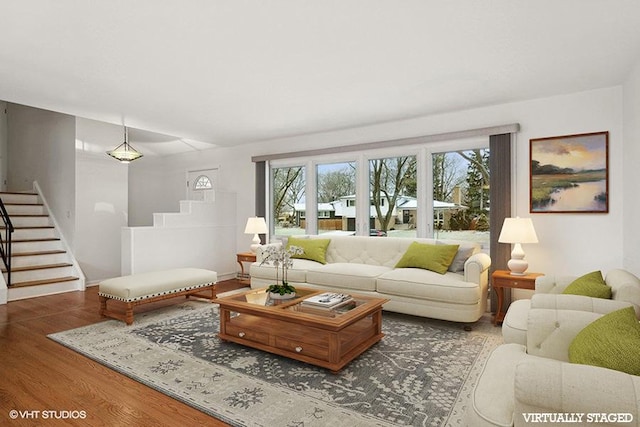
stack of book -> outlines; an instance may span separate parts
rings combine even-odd
[[[337,308],[356,304],[350,295],[333,293],[324,293],[313,296],[306,299],[301,302],[301,306],[312,308],[328,310],[336,309]]]

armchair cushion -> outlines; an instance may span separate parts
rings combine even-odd
[[[572,425],[605,425],[601,420],[592,419],[590,423],[586,416],[597,416],[603,414],[619,417],[618,423],[612,422],[606,425],[616,425],[637,426],[638,412],[640,408],[640,377],[634,376],[604,368],[568,363],[550,359],[528,356],[517,363],[515,371],[514,391],[515,403],[514,423],[516,427],[526,425],[546,425],[530,420],[526,422],[532,413],[540,413],[583,414],[582,423]]]
[[[597,366],[620,371],[633,375],[640,376],[640,354],[638,350],[640,346],[640,324],[636,318],[634,308],[628,307],[605,315],[592,323],[579,332],[569,347],[569,362]]]
[[[602,275],[601,271],[594,271],[578,278],[568,285],[563,292],[563,294],[583,295],[590,297],[610,299],[611,297],[611,287],[607,286]]]

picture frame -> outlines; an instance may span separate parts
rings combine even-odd
[[[609,213],[609,176],[608,153],[609,131],[598,132],[530,139],[530,213]]]

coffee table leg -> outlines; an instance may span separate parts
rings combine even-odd
[[[379,310],[372,314],[372,319],[376,328],[376,334],[378,335],[382,333],[382,312],[383,311]]]
[[[230,319],[230,311],[227,309],[220,308],[220,333],[223,334],[226,330],[226,325],[227,323]]]

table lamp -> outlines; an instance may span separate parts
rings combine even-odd
[[[511,275],[520,276],[524,275],[528,267],[528,262],[524,260],[525,254],[522,248],[521,244],[526,243],[538,243],[538,239],[531,219],[518,217],[514,218],[505,218],[498,241],[497,242],[515,244],[511,253],[511,258],[508,262],[508,266]]]
[[[268,232],[267,226],[264,218],[260,217],[252,217],[248,218],[244,232],[246,234],[254,234],[251,247],[250,245],[251,252],[255,253],[257,250],[257,248],[261,246],[261,242],[258,234],[264,234]]]

